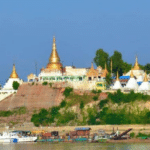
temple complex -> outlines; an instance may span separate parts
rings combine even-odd
[[[99,89],[104,89],[106,88],[105,79],[107,73],[108,73],[106,64],[104,69],[103,70],[101,66],[99,66],[95,70],[92,62],[91,68],[77,68],[73,66],[69,66],[63,67],[59,56],[57,51],[56,44],[56,40],[54,36],[53,38],[52,51],[50,57],[49,56],[49,61],[46,67],[47,68],[42,68],[40,73],[37,78],[39,79],[36,79],[40,82],[45,82],[43,81],[50,82],[64,82],[68,84],[68,86],[70,86],[76,89],[78,89],[89,90],[98,88]],[[30,82],[35,81],[36,77],[35,75],[31,74],[28,77],[28,81]],[[95,83],[99,82],[98,83],[98,84]]]

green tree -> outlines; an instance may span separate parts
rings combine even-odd
[[[108,63],[109,56],[107,52],[106,54],[105,50],[104,52],[103,49],[98,49],[96,52],[96,57],[95,55],[94,61],[97,66],[101,66],[104,70],[105,66],[105,64],[109,64]]]
[[[147,72],[148,73],[150,73],[150,63],[149,63],[145,65],[144,68]]]
[[[133,64],[128,64],[127,62],[123,62],[122,67],[123,73],[127,73],[130,69],[131,71],[132,65]]]
[[[13,89],[16,90],[17,90],[20,84],[16,81],[14,81],[12,87],[13,85]]]
[[[112,78],[110,73],[109,72],[106,76],[106,82],[107,86],[110,86],[112,83]]]
[[[120,52],[116,51],[114,51],[114,54],[109,58],[112,59],[112,69],[113,73],[115,73],[116,74],[118,70],[120,76],[121,74],[122,76],[123,70],[123,65],[122,54]]]

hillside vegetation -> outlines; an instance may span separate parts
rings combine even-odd
[[[48,109],[42,109],[37,113],[33,114],[31,120],[35,125],[36,126],[40,126],[40,125],[44,126],[51,125],[59,126],[68,125],[87,125],[108,124],[145,124],[150,123],[150,110],[144,107],[144,108],[139,107],[138,103],[136,102],[144,103],[150,100],[150,96],[148,95],[144,95],[139,93],[135,93],[132,91],[128,94],[124,94],[119,90],[115,93],[114,94],[110,93],[108,93],[108,97],[104,100],[100,100],[99,97],[101,91],[94,91],[96,90],[91,91],[91,94],[87,94],[83,93],[83,95],[76,94],[73,90],[74,89],[67,87],[64,92],[65,98],[61,103],[59,106],[50,108]],[[89,103],[92,103],[92,107],[88,106]]]

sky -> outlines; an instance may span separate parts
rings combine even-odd
[[[138,55],[139,64],[144,65],[149,63],[150,51],[150,1],[148,0],[106,0],[32,0],[0,0],[0,57],[1,55],[0,64],[0,84],[4,84],[11,74],[13,63],[15,63],[17,72],[20,78],[27,82],[27,76],[31,73],[36,73],[36,69],[35,64],[37,64],[37,73],[40,73],[41,67],[46,67],[52,48],[52,40],[54,35],[56,38],[57,50],[60,58],[63,62],[63,66],[69,66],[73,65],[80,68],[90,67],[97,50],[101,48],[111,56],[115,50],[121,52],[124,61],[134,64],[136,55]]]

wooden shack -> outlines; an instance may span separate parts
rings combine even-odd
[[[87,137],[88,138],[89,137],[91,128],[83,127],[79,128],[75,128],[75,131],[71,131],[70,133],[70,137],[73,138],[83,137]]]
[[[45,133],[42,135],[42,139],[50,139],[52,136],[52,134],[50,133]]]

